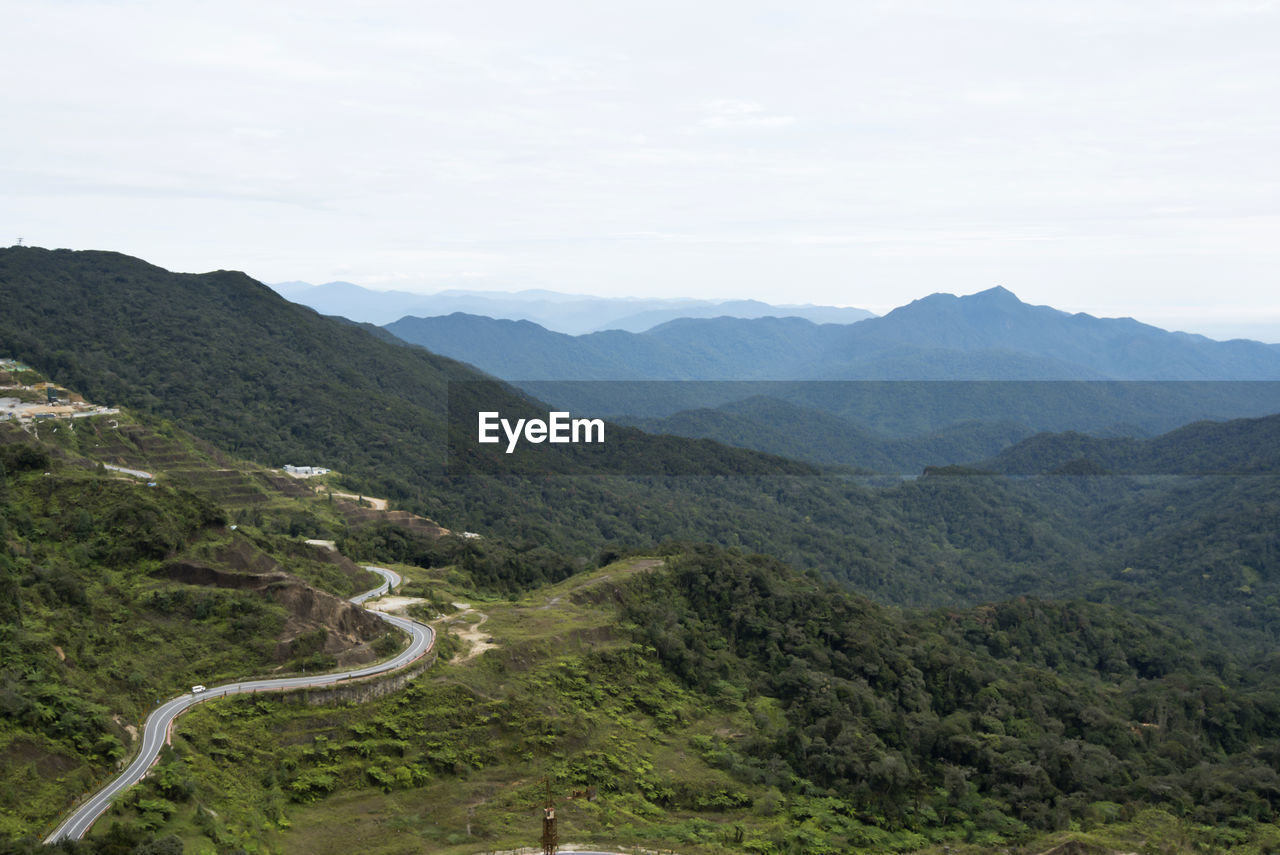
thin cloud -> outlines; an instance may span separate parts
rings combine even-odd
[[[0,229],[44,245],[123,249],[184,270],[239,267],[264,280],[438,281],[478,273],[504,283],[579,292],[751,297],[820,303],[896,305],[935,290],[977,290],[999,282],[1037,303],[1078,305],[1095,297],[1140,306],[1200,293],[1246,317],[1275,279],[1280,121],[1267,105],[1280,102],[1280,7],[1251,0],[1043,4],[990,0],[948,5],[922,0],[817,1],[796,6],[625,0],[599,7],[560,0],[532,4],[503,0],[435,7],[396,0],[262,4],[13,0],[0,33],[0,50],[23,81],[0,90],[0,182],[16,203],[0,210]],[[432,252],[441,246],[484,248],[475,264]]]
[[[797,120],[793,116],[770,113],[760,104],[750,101],[728,100],[717,100],[703,106],[707,114],[698,122],[702,127],[718,130],[773,128],[789,126],[795,124]]]

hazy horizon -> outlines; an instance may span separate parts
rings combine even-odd
[[[361,285],[347,280],[337,280],[321,283],[310,283],[294,280],[285,282],[263,283],[287,298],[292,298],[290,286],[313,288],[335,285],[351,285],[373,291],[388,293],[393,292],[425,297],[461,294],[495,297],[502,296],[517,296],[523,293],[541,292],[574,299],[603,299],[633,301],[657,300],[684,301],[702,301],[714,303],[731,302],[735,300],[754,300],[780,307],[823,307],[864,309],[876,316],[882,316],[913,301],[937,294],[950,294],[958,297],[969,296],[989,289],[985,288],[962,294],[946,291],[936,291],[920,295],[900,304],[883,306],[878,309],[867,305],[845,305],[772,301],[755,298],[722,298],[691,295],[680,297],[658,297],[639,295],[607,295],[563,292],[546,289],[526,289],[516,290],[455,287],[429,291],[415,291],[397,287],[381,288]],[[1215,323],[1211,320],[1202,320],[1192,329],[1163,324],[1137,315],[1105,315],[1083,310],[1069,310],[1059,306],[1049,306],[1062,311],[1081,311],[1099,318],[1110,317],[1129,318],[1172,332],[1184,332],[1202,335],[1214,340],[1249,339],[1266,343],[1280,343],[1280,331],[1276,331],[1275,338],[1266,338],[1267,331],[1275,328],[1271,324],[1229,323]],[[1023,302],[1036,305],[1027,300],[1013,288],[1007,288]],[[1261,335],[1249,334],[1256,329]]]
[[[395,0],[358,8],[333,2],[199,5],[110,0],[64,3],[9,0],[0,46],[23,80],[0,93],[11,132],[0,139],[0,177],[6,189],[0,242],[117,250],[177,271],[237,268],[262,281],[352,281],[370,288],[550,290],[572,293],[737,299],[861,307],[880,313],[932,292],[970,293],[1002,284],[1030,303],[1213,335],[1280,340],[1280,210],[1280,121],[1266,104],[1280,103],[1280,5],[1270,2],[1024,4],[985,0],[959,6],[921,2],[702,3],[524,4],[503,0],[429,10]]]

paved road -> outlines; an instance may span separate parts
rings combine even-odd
[[[134,477],[150,481],[155,480],[155,474],[141,470],[137,470],[104,463],[101,465],[106,469],[130,475]]]
[[[159,755],[175,719],[194,704],[230,695],[263,691],[278,691],[327,685],[360,677],[399,669],[424,655],[434,643],[434,632],[430,627],[407,619],[376,612],[378,616],[411,636],[411,644],[394,658],[356,670],[300,677],[246,681],[212,687],[200,694],[185,694],[172,699],[155,709],[144,722],[141,748],[135,760],[116,778],[85,802],[44,840],[47,844],[66,839],[80,839],[109,807],[114,797],[140,780]],[[400,576],[384,568],[367,566],[366,569],[383,577],[384,585],[350,599],[359,605],[372,597],[388,592],[401,582]]]

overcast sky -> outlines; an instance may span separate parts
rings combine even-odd
[[[407,290],[540,288],[609,295],[732,297],[859,306],[881,312],[932,292],[971,293],[1000,283],[1030,302],[1223,336],[1237,333],[1280,342],[1280,3],[1261,1],[1054,2],[818,2],[547,0],[504,2],[89,2],[0,0],[0,56],[6,71],[0,107],[0,243],[124,251],[173,270],[241,269],[266,282],[347,280],[370,287]]]

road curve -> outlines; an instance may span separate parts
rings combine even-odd
[[[394,658],[355,670],[299,677],[246,681],[215,686],[199,694],[184,694],[170,700],[153,710],[144,722],[141,747],[136,758],[124,771],[80,806],[43,841],[48,845],[66,839],[80,839],[108,808],[116,795],[139,781],[158,757],[175,719],[192,706],[207,700],[238,694],[267,691],[281,691],[320,686],[399,669],[425,655],[434,643],[434,631],[425,624],[375,611],[380,618],[412,636],[410,644]],[[360,604],[371,598],[388,592],[400,583],[401,577],[391,570],[367,565],[365,569],[380,575],[385,582],[380,586],[350,599],[351,603]]]

